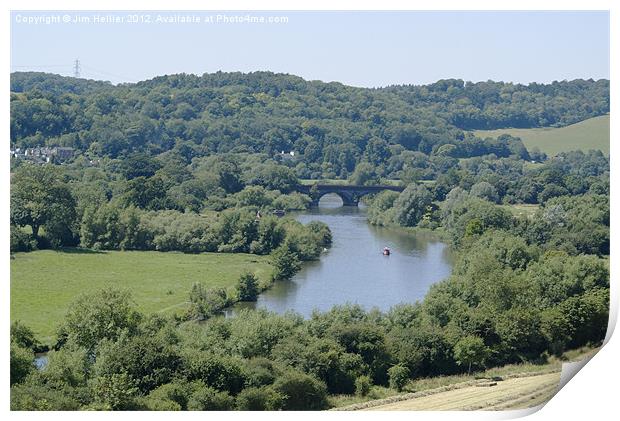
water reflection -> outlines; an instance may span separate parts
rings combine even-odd
[[[431,284],[449,276],[451,269],[451,259],[447,246],[437,240],[392,229],[370,226],[366,221],[365,208],[341,207],[340,198],[327,195],[322,198],[320,207],[296,216],[303,224],[316,219],[327,223],[332,231],[334,241],[331,249],[324,254],[319,261],[306,263],[303,268],[292,280],[279,282],[261,295],[256,303],[240,303],[234,308],[263,308],[280,313],[293,309],[307,317],[315,309],[325,311],[338,304],[357,303],[368,309],[375,307],[385,311],[397,303],[421,301]],[[382,249],[387,246],[392,250],[391,256],[382,256]]]

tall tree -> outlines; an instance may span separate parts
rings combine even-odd
[[[62,181],[60,170],[56,167],[48,165],[41,166],[32,164],[23,164],[13,175],[11,182],[11,206],[10,215],[11,223],[22,227],[30,225],[34,239],[39,240],[39,231],[42,226],[49,224],[51,229],[49,233],[56,237],[62,237],[67,229],[73,226],[76,216],[75,208],[76,204],[71,192],[66,183]],[[51,238],[61,243],[63,238]]]

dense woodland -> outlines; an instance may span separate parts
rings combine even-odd
[[[172,151],[189,160],[215,153],[235,152],[264,153],[270,156],[282,151],[295,151],[300,159],[290,163],[300,178],[347,178],[361,161],[371,162],[378,176],[394,177],[399,170],[399,160],[415,160],[418,155],[459,158],[494,154],[499,157],[514,155],[527,159],[527,152],[519,140],[509,138],[501,140],[476,138],[465,130],[484,128],[562,126],[609,112],[609,80],[577,80],[543,85],[534,83],[527,86],[496,82],[465,83],[461,80],[442,80],[434,84],[421,86],[396,86],[379,89],[354,88],[337,83],[307,81],[295,76],[265,72],[249,73],[218,73],[199,76],[183,74],[159,77],[135,84],[113,85],[40,73],[12,73],[11,78],[11,142],[16,146],[56,145],[73,147],[90,157],[123,157],[140,151],[152,156]]]
[[[17,321],[11,327],[11,409],[291,410],[328,408],[333,394],[370,396],[378,385],[406,391],[409,379],[466,372],[523,361],[540,361],[578,346],[599,344],[606,332],[609,307],[609,159],[597,151],[563,153],[552,158],[526,149],[518,138],[478,139],[465,130],[477,128],[561,126],[609,111],[609,81],[576,81],[527,86],[490,82],[472,84],[453,79],[430,85],[361,89],[268,73],[165,76],[136,84],[118,85],[36,73],[13,73],[11,80],[11,141],[15,147],[70,146],[78,152],[72,160],[59,165],[12,160],[11,199],[11,252],[68,247],[103,249],[271,254],[275,279],[285,281],[332,242],[328,226],[320,223],[301,224],[288,217],[271,216],[272,209],[306,209],[313,198],[296,192],[301,178],[338,178],[360,185],[396,180],[407,189],[366,197],[369,223],[411,230],[431,230],[449,242],[457,257],[452,276],[434,285],[422,302],[398,305],[384,313],[348,305],[304,319],[296,314],[279,315],[250,310],[230,319],[215,316],[234,299],[253,300],[259,292],[256,277],[248,272],[239,279],[236,298],[197,284],[188,292],[189,310],[173,317],[140,313],[126,291],[108,289],[78,297],[65,317],[45,370],[34,369],[33,354],[42,347],[28,327]],[[510,208],[516,204],[539,205],[534,215],[515,215]],[[280,152],[297,151],[294,159],[283,159]]]

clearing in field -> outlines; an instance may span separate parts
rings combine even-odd
[[[44,250],[27,253],[16,253],[11,261],[11,321],[20,320],[35,331],[40,341],[50,345],[55,336],[55,330],[63,318],[70,304],[80,293],[91,292],[108,285],[129,289],[140,310],[146,313],[174,311],[183,308],[186,304],[191,287],[194,282],[201,282],[208,287],[221,287],[232,290],[241,273],[246,270],[251,270],[265,283],[268,279],[272,270],[267,257],[247,254],[220,254],[216,253],[188,254],[173,252],[135,251],[112,251],[98,252],[78,249],[61,251]]]
[[[532,218],[536,212],[540,207],[538,204],[513,204],[509,205],[500,205],[502,208],[507,210],[517,217],[523,217]]]
[[[610,141],[610,119],[609,114],[588,119],[581,122],[564,127],[558,128],[509,129],[485,130],[478,130],[474,131],[475,135],[482,138],[491,137],[496,137],[502,134],[509,134],[513,136],[521,138],[527,149],[530,150],[534,147],[538,147],[541,151],[546,153],[550,157],[562,152],[578,150],[586,151],[592,149],[600,150],[607,156],[609,156]]]

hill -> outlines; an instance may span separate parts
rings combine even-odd
[[[239,73],[220,72],[201,76],[184,74],[168,75],[133,84],[115,85],[39,73],[11,73],[11,143],[17,147],[56,146],[71,147],[89,156],[121,158],[139,151],[154,156],[173,151],[187,158],[225,153],[263,153],[271,156],[294,150],[295,158],[290,160],[301,178],[347,178],[364,159],[377,167],[388,166],[387,159],[404,151],[433,156],[461,158],[491,154],[501,157],[515,156],[527,159],[527,153],[519,140],[504,139],[485,142],[474,137],[470,130],[510,127],[529,128],[567,125],[609,112],[609,80],[578,80],[526,85],[490,81],[474,83],[451,79],[421,86],[403,85],[374,89],[352,87],[341,84],[305,80],[297,76],[267,72]]]
[[[561,152],[566,152],[576,150],[586,151],[591,149],[600,150],[607,156],[609,156],[610,141],[610,117],[608,113],[607,115],[591,118],[568,126],[557,128],[504,129],[490,130],[478,130],[474,131],[475,135],[481,137],[495,137],[505,134],[521,138],[527,149],[531,151],[533,147],[537,147],[548,155],[553,156]]]

